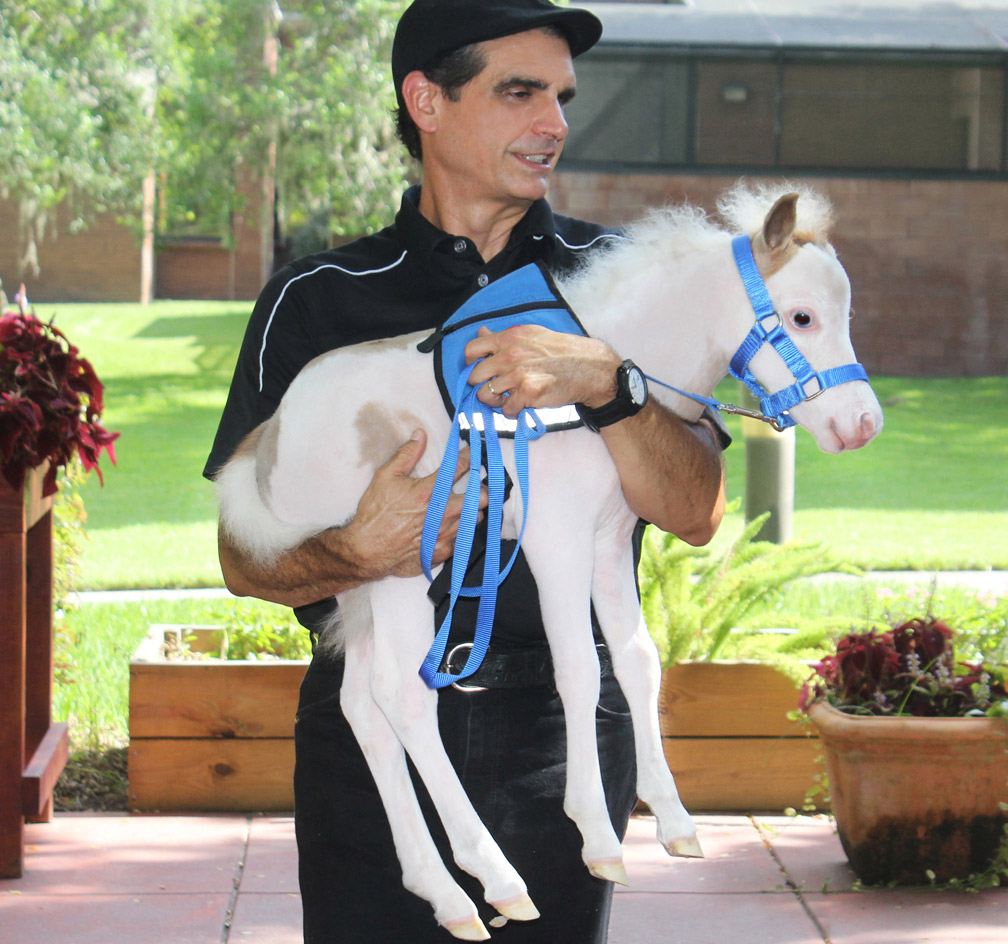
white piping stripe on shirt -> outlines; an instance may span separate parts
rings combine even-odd
[[[355,276],[362,276],[386,272],[398,266],[405,258],[407,254],[406,249],[398,259],[385,267],[361,271],[353,271],[335,264],[323,264],[314,269],[294,277],[285,284],[269,316],[264,332],[259,358],[259,392],[263,393],[264,379],[264,359],[268,335],[277,310],[286,293],[288,287],[298,280],[316,273],[325,269],[336,269],[348,275]]]
[[[611,238],[620,239],[626,238],[620,234],[610,233],[603,233],[596,237],[588,243],[580,245],[573,245],[564,240],[560,234],[556,234],[556,238],[565,246],[569,249],[574,250],[579,250],[588,249],[600,240]]]

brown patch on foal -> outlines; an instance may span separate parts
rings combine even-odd
[[[360,461],[358,465],[376,467],[384,464],[409,437],[414,429],[421,424],[416,416],[405,410],[396,415],[386,406],[376,401],[362,404],[353,421],[360,446]]]

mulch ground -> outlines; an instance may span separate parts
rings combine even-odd
[[[71,755],[54,790],[54,810],[62,812],[99,811],[127,811],[127,747],[116,747],[99,750],[76,751]]]

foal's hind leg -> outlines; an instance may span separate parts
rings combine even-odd
[[[396,851],[402,870],[404,887],[430,903],[437,921],[459,939],[479,941],[489,937],[473,903],[448,872],[431,837],[413,787],[402,746],[381,710],[371,697],[370,680],[372,669],[373,647],[370,628],[355,627],[346,638],[344,681],[340,693],[341,705],[371,771],[388,819]]]
[[[457,865],[480,881],[484,888],[486,901],[507,919],[530,920],[540,917],[521,877],[506,858],[475,811],[444,748],[438,731],[437,692],[427,688],[417,671],[432,641],[431,611],[426,599],[427,582],[422,578],[411,581],[391,577],[372,587],[371,596],[374,625],[374,652],[370,683],[371,693],[412,760],[441,818]]]
[[[704,855],[696,838],[695,827],[683,806],[663,752],[658,719],[658,700],[661,672],[658,654],[642,615],[633,578],[633,561],[630,541],[633,519],[622,521],[623,515],[618,515],[606,532],[597,535],[592,595],[597,616],[612,657],[614,672],[629,706],[633,723],[637,769],[637,794],[656,815],[658,839],[671,855],[696,857]]]

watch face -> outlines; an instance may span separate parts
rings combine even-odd
[[[642,405],[646,401],[647,390],[646,382],[643,374],[639,368],[634,367],[629,370],[627,379],[630,393],[632,400],[635,405]]]

